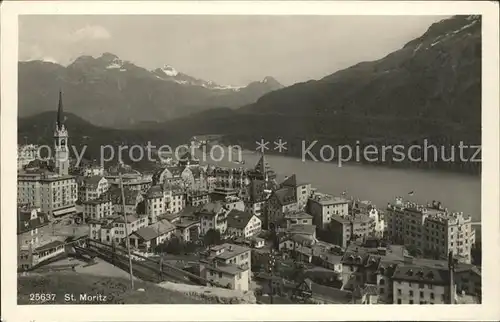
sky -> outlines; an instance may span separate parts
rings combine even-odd
[[[188,75],[226,85],[242,86],[270,75],[284,85],[288,85],[313,79],[318,79],[360,62],[379,59],[403,46],[409,41],[422,35],[431,24],[445,18],[444,16],[266,16],[152,15],[35,15],[19,17],[19,60],[45,60],[67,65],[82,55],[100,56],[103,52],[110,52],[137,65],[151,70],[167,64]]]

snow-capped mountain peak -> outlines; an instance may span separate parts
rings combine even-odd
[[[177,76],[179,73],[175,68],[171,66],[166,64],[161,70],[165,73],[165,75],[173,77]]]

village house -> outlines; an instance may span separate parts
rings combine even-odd
[[[84,177],[78,190],[79,198],[80,201],[83,202],[100,198],[104,193],[108,190],[109,186],[108,182],[105,177],[101,176],[90,176],[88,177]]]
[[[240,267],[234,264],[227,264],[217,261],[200,260],[200,276],[205,279],[216,283],[221,286],[234,290],[243,291],[249,291],[249,275],[250,269]]]
[[[184,217],[182,216],[177,219],[174,224],[176,228],[176,235],[180,237],[184,242],[194,242],[198,240],[201,232],[200,221],[192,217]]]
[[[314,223],[319,227],[326,229],[331,220],[332,216],[335,215],[342,217],[348,216],[349,212],[349,201],[343,198],[335,197],[326,194],[316,193],[311,197],[309,198],[307,207],[308,211],[306,211],[314,217]]]
[[[152,252],[155,248],[157,246],[170,239],[176,228],[175,225],[164,219],[154,223],[150,225],[139,229],[129,235],[129,240],[131,246],[144,252]]]
[[[84,221],[90,219],[95,220],[113,216],[114,212],[113,211],[113,205],[110,199],[103,198],[99,198],[97,199],[84,201],[82,205],[83,205],[83,215]]]
[[[305,212],[303,211],[293,211],[289,212],[286,212],[283,217],[283,221],[279,226],[283,229],[288,229],[292,226],[297,224],[308,225],[313,225],[313,217]]]
[[[227,215],[227,235],[235,237],[239,237],[248,238],[254,236],[260,232],[262,228],[262,222],[258,217],[247,212],[236,209],[231,209]]]
[[[242,268],[251,268],[251,250],[250,248],[228,243],[224,243],[224,244],[211,247],[202,255],[205,259],[210,260],[215,260],[221,263],[230,264],[234,264]]]

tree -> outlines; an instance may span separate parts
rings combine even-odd
[[[221,235],[219,230],[213,229],[209,229],[203,238],[205,245],[211,246],[214,245],[220,244],[221,240]]]
[[[407,250],[409,255],[413,257],[417,257],[422,255],[422,250],[413,245],[410,245],[406,247]]]
[[[155,252],[158,253],[165,253],[176,254],[176,255],[184,253],[186,246],[184,242],[182,241],[177,237],[173,237],[168,241],[157,246],[156,245]]]

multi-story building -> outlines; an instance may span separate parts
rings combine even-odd
[[[81,174],[86,177],[97,176],[104,176],[105,174],[104,167],[103,167],[99,165],[90,165],[83,168]]]
[[[203,168],[199,166],[186,166],[181,174],[185,188],[189,191],[197,191],[204,190],[202,191],[208,190],[208,186],[205,174]]]
[[[18,270],[26,270],[31,268],[46,260],[50,259],[64,252],[64,243],[56,239],[43,236],[42,229],[49,224],[49,219],[46,213],[39,212],[39,209],[28,207],[17,208],[17,226],[18,266]]]
[[[321,229],[326,229],[331,220],[332,216],[335,215],[342,217],[348,216],[349,212],[349,201],[346,199],[325,194],[315,193],[309,198],[307,208],[309,213],[314,217],[314,221],[317,226],[323,228]]]
[[[123,189],[123,193],[125,201],[125,208],[124,210],[122,199],[122,193],[121,189],[117,188],[112,188],[106,192],[103,196],[103,198],[111,200],[113,207],[113,213],[118,214],[123,214],[134,215],[138,213],[138,208],[139,204],[143,201],[143,196],[141,191],[137,190],[133,190],[128,187]]]
[[[385,222],[383,213],[379,212],[375,205],[374,205],[369,201],[365,200],[361,201],[357,200],[359,201],[354,202],[354,214],[365,214],[374,220],[375,225],[374,230],[375,235],[379,236],[379,237],[383,236],[385,229]]]
[[[240,211],[244,211],[245,207],[244,201],[239,198],[240,197],[233,196],[227,196],[222,203],[227,210],[230,210],[235,209]]]
[[[307,204],[308,200],[311,195],[312,191],[311,184],[307,183],[301,183],[297,182],[296,175],[294,174],[286,179],[281,185],[283,187],[289,187],[294,189],[296,195],[296,199],[298,204],[298,208],[300,209],[304,209]]]
[[[238,245],[225,243],[225,244],[214,246],[202,255],[202,260],[200,260],[200,276],[213,281],[217,282],[223,286],[229,286],[229,288],[238,290],[247,291],[251,280],[251,275],[250,271],[251,267],[251,249],[249,248]]]
[[[346,248],[351,240],[351,237],[353,232],[351,222],[349,219],[335,215],[331,215],[330,228],[332,235],[331,239],[332,243],[340,246]]]
[[[280,223],[283,223],[284,215],[289,212],[298,211],[298,205],[295,192],[293,188],[289,187],[283,187],[279,189],[272,192],[267,202],[266,211],[267,227],[271,230],[275,229],[278,230]]]
[[[258,234],[262,229],[262,223],[260,219],[256,216],[247,212],[236,209],[231,209],[227,215],[227,234],[234,237],[238,237],[249,238]]]
[[[357,244],[351,244],[342,257],[342,289],[354,290],[369,285],[374,285],[378,291],[378,302],[390,304],[449,304],[457,303],[458,295],[457,291],[479,297],[481,293],[480,272],[477,268],[469,264],[459,263],[450,252],[448,261],[414,258],[408,255],[403,246],[393,245],[386,248],[367,248]],[[473,285],[467,285],[470,281],[469,276],[475,276]],[[465,284],[462,278],[465,277]]]
[[[153,174],[152,183],[154,185],[177,184],[182,184],[183,182],[182,173],[185,168],[181,166],[167,166],[160,169]]]
[[[107,179],[101,176],[88,176],[84,177],[78,189],[79,199],[82,202],[86,201],[100,198],[102,194],[103,194],[108,190],[109,186]]]
[[[162,219],[148,226],[139,229],[129,235],[129,240],[131,246],[144,252],[150,252],[154,250],[156,246],[161,244],[170,239],[175,232],[176,227],[166,219]]]
[[[263,219],[264,215],[264,210],[266,202],[270,195],[272,191],[266,186],[268,186],[266,182],[262,180],[252,180],[246,187],[243,199],[245,204],[245,210]]]
[[[164,193],[164,199],[166,204],[165,209],[166,213],[177,213],[181,211],[186,205],[186,195],[184,189],[180,185],[174,184],[169,184],[165,184],[163,189]]]
[[[166,205],[164,192],[161,186],[155,185],[150,188],[146,194],[145,199],[145,212],[149,219],[149,224],[152,224],[156,222],[158,216],[166,212]]]
[[[204,190],[197,190],[193,191],[188,191],[186,195],[186,206],[189,205],[195,207],[201,206],[209,202],[210,200],[209,194],[208,191]]]
[[[434,202],[425,206],[420,205],[408,202],[403,202],[402,198],[396,198],[395,203],[389,204],[386,212],[387,228],[387,234],[394,242],[398,242],[408,246],[413,246],[420,250],[424,256],[428,256],[442,259],[446,258],[450,250],[458,260],[465,263],[471,263],[471,249],[475,242],[475,230],[472,228],[470,216],[464,216],[463,213],[451,212],[443,208],[439,202]]]
[[[38,146],[31,144],[27,144],[29,145],[19,145],[18,147],[18,151],[17,166],[18,170],[21,170],[31,162],[35,160],[39,157],[38,154]]]
[[[22,171],[18,172],[17,196],[18,205],[28,205],[32,207],[39,208],[50,217],[56,217],[74,213],[76,212],[76,203],[78,196],[76,179],[72,176],[66,175],[61,175],[45,170],[36,170],[34,171]]]
[[[221,201],[206,203],[197,213],[197,215],[200,219],[201,234],[204,235],[211,229],[218,230],[221,234],[225,234],[227,229],[227,220],[226,216],[228,212]]]
[[[244,291],[249,291],[250,269],[236,266],[238,265],[221,263],[217,261],[200,260],[200,276],[205,279],[218,284],[219,285],[233,290]]]
[[[215,187],[219,188],[223,188],[240,189],[246,186],[250,182],[248,177],[248,173],[247,169],[243,168],[235,168],[217,167],[210,170],[210,174],[214,179],[215,183]]]
[[[142,174],[137,171],[132,169],[128,166],[124,166],[117,169],[113,169],[109,170],[105,177],[108,181],[110,189],[120,189],[122,184],[125,189],[134,190],[142,192],[146,192],[152,184],[152,179],[147,176],[143,176]],[[119,178],[121,173],[121,179]]]
[[[98,199],[89,200],[83,202],[83,209],[84,221],[89,219],[96,220],[104,218],[114,216],[113,209],[113,205],[110,199],[100,198]]]
[[[112,218],[106,218],[98,220],[89,220],[89,237],[92,239],[100,240],[101,242],[110,244],[113,243],[120,244],[126,236],[125,225],[125,220],[123,215],[118,215]],[[144,216],[126,215],[128,235],[148,225],[148,218]]]
[[[304,211],[291,211],[286,213],[285,212],[283,219],[283,223],[279,225],[284,229],[288,229],[293,225],[299,224],[306,225],[313,225],[313,219],[312,215],[309,214]]]

